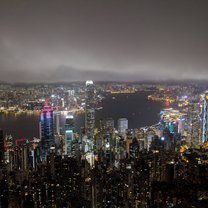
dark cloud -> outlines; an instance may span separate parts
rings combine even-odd
[[[208,2],[204,0],[179,0],[169,1],[159,0],[155,1],[137,0],[126,1],[122,0],[91,0],[87,1],[75,0],[55,0],[30,0],[8,0],[0,2],[0,66],[1,80],[12,81],[67,81],[91,79],[96,80],[116,80],[133,81],[147,79],[190,79],[195,78],[199,79],[208,77],[208,47],[208,30],[207,26],[208,16],[207,10]]]
[[[59,82],[80,81],[92,79],[96,81],[101,81],[106,80],[113,81],[120,80],[124,81],[129,80],[134,80],[134,75],[130,75],[125,73],[121,74],[116,73],[107,71],[102,71],[82,70],[76,69],[62,66],[55,70],[50,69],[46,69],[41,72],[39,71],[33,71],[28,72],[28,70],[18,70],[18,74],[13,70],[2,70],[1,74],[1,78],[2,80],[6,80],[10,82],[24,82],[28,83],[33,82]]]

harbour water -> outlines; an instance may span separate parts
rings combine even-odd
[[[115,127],[117,128],[117,122],[119,118],[127,118],[129,122],[129,128],[136,128],[151,125],[159,121],[159,113],[162,108],[171,106],[165,106],[164,103],[148,100],[147,97],[150,94],[146,92],[141,92],[137,93],[125,94],[120,94],[106,95],[102,102],[102,109],[96,111],[96,125],[98,128],[100,119],[109,117],[113,118],[115,123]],[[4,130],[4,134],[11,134],[14,138],[18,138],[22,137],[31,138],[35,137],[39,138],[39,113],[29,114],[23,113],[25,114],[0,114],[0,128]],[[78,131],[80,127],[84,126],[84,114],[76,114],[75,117],[75,130]],[[64,127],[65,116],[61,114],[60,121],[60,125],[63,132]]]

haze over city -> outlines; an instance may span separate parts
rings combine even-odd
[[[97,81],[105,80],[110,81],[114,80],[119,81],[164,80],[174,79],[178,80],[185,79],[207,79],[208,69],[207,53],[208,35],[207,23],[208,15],[207,11],[208,1],[196,1],[190,0],[158,1],[82,1],[78,0],[74,1],[63,0],[59,1],[46,0],[44,1],[8,0],[0,2],[0,65],[1,81],[16,82],[42,82],[83,81],[89,79]]]

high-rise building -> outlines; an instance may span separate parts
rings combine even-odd
[[[14,140],[12,136],[10,135],[6,135],[4,139],[4,162],[7,164],[11,164],[10,167],[12,167],[12,157],[14,144]]]
[[[58,111],[56,112],[54,112],[54,117],[55,129],[54,134],[56,135],[60,135],[60,112]]]
[[[3,130],[0,129],[0,168],[3,164],[4,158],[4,141],[3,134]]]
[[[51,146],[54,145],[54,121],[53,110],[51,106],[49,105],[48,100],[49,99],[46,99],[44,107],[41,113],[40,130],[41,141],[42,147],[43,159],[46,159],[46,157],[49,151]]]
[[[189,104],[187,122],[188,120],[188,132],[190,136],[190,145],[195,148],[200,144],[201,130],[200,126],[201,126],[200,120],[201,106],[200,108],[201,104],[199,101],[198,95],[197,97],[190,100]],[[178,125],[178,131],[179,129],[180,125],[180,121]],[[183,119],[182,120],[185,124],[185,119]],[[184,124],[183,126],[185,126]]]
[[[208,141],[208,92],[206,92],[203,97],[203,101],[202,114],[202,142],[204,142]]]
[[[72,145],[74,137],[74,120],[73,115],[69,115],[66,117],[65,128],[65,138],[64,153],[66,155],[72,155],[72,151],[73,149]]]
[[[122,135],[124,135],[125,134],[127,129],[128,129],[128,120],[125,118],[122,118],[118,119],[118,133]]]
[[[86,81],[86,89],[85,106],[85,128],[86,134],[88,138],[89,141],[93,142],[94,133],[95,123],[95,87],[93,81],[90,80]],[[91,150],[92,148],[92,144],[90,148]]]

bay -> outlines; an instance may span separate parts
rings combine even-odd
[[[171,107],[164,104],[164,103],[148,100],[147,97],[150,93],[146,92],[137,92],[139,93],[125,94],[115,94],[105,95],[105,97],[102,101],[102,109],[96,111],[95,118],[96,116],[96,127],[99,127],[99,123],[100,119],[112,117],[114,120],[115,126],[117,129],[117,122],[119,118],[127,118],[129,123],[129,127],[130,129],[147,126],[154,124],[159,122],[159,111],[165,107]],[[36,137],[39,138],[39,113],[29,114],[23,113],[25,114],[0,114],[0,128],[3,129],[5,135],[11,134],[15,138],[19,138],[23,137],[30,138]],[[75,125],[75,131],[79,131],[80,127],[84,127],[84,113],[75,115],[74,121]],[[64,130],[65,116],[61,115],[60,119],[61,133]]]

